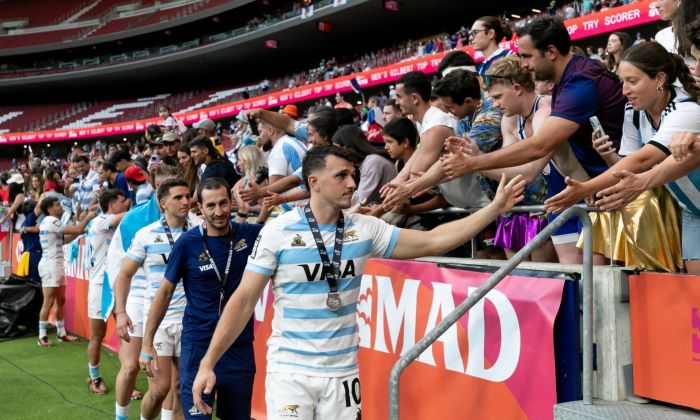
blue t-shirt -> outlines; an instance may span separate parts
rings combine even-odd
[[[120,190],[124,193],[125,198],[129,199],[129,198],[133,199],[132,194],[129,188],[124,172],[123,171],[118,173],[116,178],[115,180],[114,187]]]
[[[591,177],[595,177],[606,171],[609,167],[592,146],[592,129],[589,118],[593,116],[597,116],[605,132],[613,143],[615,149],[619,151],[625,109],[626,99],[621,92],[621,84],[618,78],[604,67],[600,62],[579,56],[573,56],[565,69],[561,79],[554,89],[551,104],[551,116],[562,118],[579,124],[579,128],[569,139],[569,143],[578,161]]]
[[[194,342],[208,344],[212,337],[220,316],[220,282],[205,251],[203,239],[203,230],[201,226],[185,233],[178,239],[170,255],[164,276],[166,280],[176,284],[182,280],[187,300],[183,321],[182,344]],[[239,285],[248,259],[262,226],[257,224],[242,224],[232,223],[232,231],[229,235],[218,237],[207,236],[206,240],[207,248],[211,253],[221,276],[224,276],[231,241],[234,248],[229,276],[225,283],[224,298],[221,311]],[[250,344],[253,340],[253,321],[252,317],[232,347],[242,344]]]
[[[26,232],[21,234],[21,238],[23,243],[23,248],[25,252],[37,252],[41,254],[42,250],[39,239],[39,233],[32,233]],[[25,219],[21,227],[32,227],[37,225],[37,217],[33,210],[27,214]]]

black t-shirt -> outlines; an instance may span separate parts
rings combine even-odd
[[[228,160],[220,159],[214,159],[207,164],[206,168],[201,178],[202,181],[208,178],[217,177],[225,179],[229,184],[232,188],[241,177],[235,172],[233,165]]]

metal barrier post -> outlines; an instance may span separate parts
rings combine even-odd
[[[583,385],[584,403],[591,404],[592,366],[592,260],[591,221],[586,210],[593,210],[585,207],[576,206],[567,209],[541,232],[529,243],[519,251],[466,299],[451,312],[444,317],[441,322],[430,331],[417,343],[404,354],[393,366],[389,380],[389,418],[393,420],[399,420],[399,384],[400,376],[408,365],[412,362],[481,299],[526,258],[536,248],[540,246],[571,217],[578,216],[582,219],[584,232],[584,265],[583,270],[584,292],[584,319],[583,340],[584,346],[583,377]],[[543,206],[523,206],[513,210],[522,212],[541,211]]]
[[[592,223],[590,217],[587,212],[583,211],[579,216],[583,224],[583,237],[584,241],[582,274],[583,288],[583,335],[582,340],[583,344],[583,361],[582,365],[583,375],[583,402],[588,405],[592,404],[593,348],[593,269],[592,262],[593,258],[592,243]]]

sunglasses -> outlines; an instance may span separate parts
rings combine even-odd
[[[507,76],[491,75],[485,75],[486,76],[483,76],[484,87],[488,87],[493,84],[495,79],[508,80],[512,84],[514,84],[511,78]]]

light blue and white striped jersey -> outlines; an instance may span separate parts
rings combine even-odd
[[[284,135],[276,141],[268,157],[269,176],[279,175],[284,176],[292,175],[297,169],[301,167],[303,157],[306,155],[307,150],[303,143],[296,139],[286,135]]]
[[[160,220],[148,225],[137,232],[125,256],[143,265],[142,266],[146,277],[146,286],[144,304],[144,324],[148,318],[148,311],[163,278],[167,264],[167,260],[172,249]],[[161,323],[161,327],[166,327],[175,324],[181,324],[186,302],[184,288],[181,281],[176,287],[164,319]],[[188,217],[187,224],[188,229],[201,224],[201,219]],[[183,228],[169,228],[175,242],[183,232]]]
[[[326,300],[329,287],[324,277],[320,256],[303,210],[299,207],[271,221],[263,227],[246,266],[247,270],[272,277],[272,289],[274,295],[272,333],[268,341],[267,371],[300,373],[311,376],[340,377],[358,372],[357,354],[359,342],[356,315],[356,308],[362,275],[367,259],[373,257],[387,257],[393,252],[400,230],[379,219],[358,214],[345,214],[345,230],[340,269],[341,277],[338,285],[342,306],[337,312],[327,309]],[[330,256],[333,256],[336,225],[318,225]]]
[[[101,181],[97,172],[90,170],[86,176],[79,175],[76,180],[78,185],[76,193],[77,195],[76,199],[83,211],[86,211],[93,197],[99,189]]]
[[[150,200],[151,196],[153,195],[155,191],[151,185],[147,182],[145,182],[138,186],[136,190],[135,197],[135,205],[139,205],[145,203]]]
[[[101,214],[91,221],[90,227],[87,233],[86,243],[89,250],[90,260],[89,281],[94,284],[103,284],[105,275],[107,254],[115,229],[110,226],[116,215],[110,214]]]
[[[57,218],[53,216],[47,215],[40,224],[39,238],[42,249],[42,257],[39,264],[57,264],[62,266],[64,262],[63,241],[63,232],[66,226]]]
[[[640,144],[648,143],[657,147],[669,155],[671,154],[668,146],[673,136],[685,132],[700,134],[700,104],[688,98],[687,93],[680,88],[676,88],[675,97],[662,112],[658,131],[654,129],[646,115],[646,112],[641,112],[639,119],[639,130],[633,124],[633,110],[626,109],[620,154],[625,154],[635,150],[635,142],[638,149]],[[667,183],[666,187],[680,205],[695,215],[700,217],[700,167],[686,175],[674,181]]]

